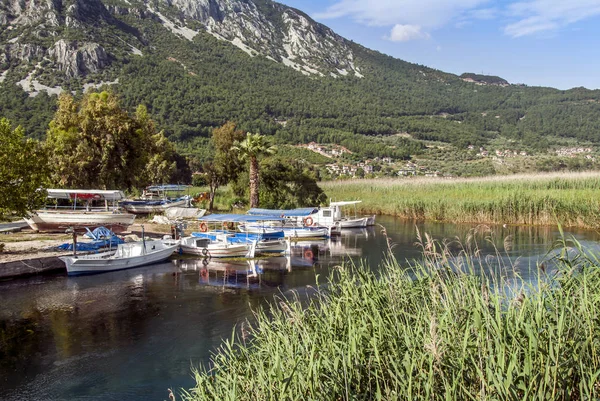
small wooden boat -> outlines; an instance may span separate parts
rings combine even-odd
[[[206,233],[201,237],[195,236],[180,238],[180,248],[183,253],[198,255],[213,258],[242,257],[253,258],[256,250],[256,241],[250,243],[246,242],[242,243],[232,243],[228,241],[228,234],[220,233],[214,234]]]
[[[179,247],[176,242],[167,243],[161,240],[154,240],[119,244],[116,250],[102,253],[77,256],[63,256],[59,258],[65,263],[68,275],[76,275],[98,273],[132,268],[160,262],[168,259],[171,255]]]

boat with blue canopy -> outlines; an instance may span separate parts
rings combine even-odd
[[[214,214],[207,216],[200,217],[200,232],[195,232],[190,235],[197,240],[182,238],[182,251],[185,252],[198,254],[198,249],[190,249],[189,245],[204,246],[207,251],[201,250],[202,253],[214,255],[227,254],[230,247],[243,246],[255,245],[255,252],[260,253],[284,253],[289,247],[286,241],[284,232],[280,229],[275,230],[271,229],[261,232],[251,233],[235,231],[235,225],[242,226],[249,224],[256,224],[264,221],[264,217],[233,214]],[[211,246],[217,243],[226,244],[221,246],[220,253],[211,252]],[[283,221],[283,219],[275,217],[269,216],[268,221]],[[200,243],[197,239],[201,239],[205,241]],[[209,225],[214,225],[210,231]]]
[[[308,226],[319,226],[341,228],[357,228],[370,226],[375,224],[375,216],[358,216],[356,213],[356,205],[362,202],[361,201],[350,201],[330,202],[330,206],[324,207],[299,208],[288,210],[266,209],[253,208],[248,211],[248,215],[277,216],[285,217],[289,223],[294,224]],[[354,215],[344,214],[342,211],[345,206],[354,206]]]
[[[170,185],[160,185],[150,186],[144,189],[143,193],[140,199],[132,199],[124,200],[119,203],[121,207],[131,213],[140,214],[161,213],[170,208],[177,207],[191,207],[191,196],[187,195],[181,195],[181,192],[186,190],[191,186],[183,185]],[[168,197],[169,193],[175,193],[176,197]]]

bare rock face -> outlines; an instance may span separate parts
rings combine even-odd
[[[26,62],[29,62],[36,59],[40,59],[44,57],[46,51],[43,47],[35,45],[30,44],[26,44],[15,43],[6,46],[5,51],[5,57],[6,61],[14,60],[18,60]]]
[[[343,75],[351,73],[361,77],[360,71],[354,64],[354,55],[345,40],[326,27],[313,21],[304,14],[294,9],[275,3],[268,4],[258,7],[253,1],[243,0],[158,0],[163,6],[175,8],[181,13],[180,23],[185,24],[186,20],[195,20],[204,25],[207,31],[220,39],[226,40],[246,51],[250,49],[260,54],[282,61],[287,65],[299,70],[306,74],[320,74],[333,73]],[[151,9],[152,2],[146,1],[147,7]]]
[[[67,42],[64,40],[59,40],[49,51],[49,55],[54,59],[60,71],[62,71],[69,77],[75,77],[100,71],[103,68],[110,64],[110,60],[103,47],[95,43],[87,43]]]

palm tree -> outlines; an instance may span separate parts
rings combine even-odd
[[[258,158],[261,156],[275,153],[276,147],[270,145],[266,137],[259,133],[253,134],[248,132],[244,140],[235,142],[231,149],[238,152],[239,158],[243,160],[249,159],[250,163],[249,175],[250,185],[250,208],[259,207],[259,167]]]

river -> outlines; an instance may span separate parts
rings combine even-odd
[[[294,244],[291,258],[279,257],[262,260],[254,264],[243,261],[232,263],[186,259],[140,268],[83,277],[67,277],[65,273],[0,282],[0,400],[167,400],[169,387],[175,391],[193,386],[192,367],[205,364],[224,338],[229,338],[233,330],[252,317],[252,311],[271,302],[275,296],[296,291],[308,297],[317,282],[324,284],[331,269],[350,258],[359,263],[363,261],[376,270],[390,246],[397,260],[404,264],[422,254],[417,242],[417,228],[423,237],[427,234],[439,241],[460,238],[448,246],[455,252],[470,243],[467,237],[475,232],[482,258],[479,266],[496,274],[530,280],[536,273],[536,262],[542,258],[560,236],[557,227],[493,227],[429,223],[416,224],[387,217],[378,217],[378,225],[368,229],[346,231],[341,237],[326,241]],[[571,231],[564,234],[577,238],[583,245],[596,249],[600,234],[588,231]],[[496,254],[501,258],[485,257]]]

